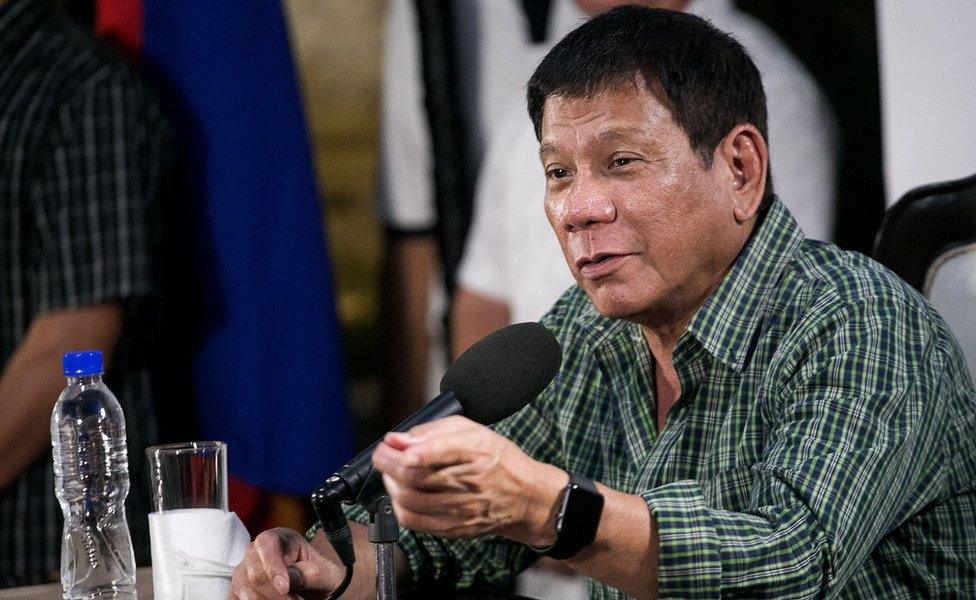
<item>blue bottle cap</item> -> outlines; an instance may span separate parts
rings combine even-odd
[[[94,350],[64,353],[62,363],[64,376],[73,377],[91,375],[95,375],[103,373],[103,365],[102,352]]]

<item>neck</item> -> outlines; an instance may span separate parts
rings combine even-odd
[[[650,350],[656,361],[660,363],[670,364],[674,348],[678,341],[686,330],[698,307],[697,307],[679,319],[661,323],[641,325],[642,332]]]

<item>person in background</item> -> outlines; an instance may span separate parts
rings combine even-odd
[[[137,561],[146,564],[149,554],[148,523],[149,501],[144,449],[155,441],[155,419],[146,366],[145,307],[153,293],[155,218],[165,176],[169,131],[153,95],[132,75],[124,61],[94,42],[89,35],[43,0],[6,0],[0,3],[0,369],[0,586],[22,585],[56,578],[60,563],[62,516],[55,494],[49,430],[52,408],[65,382],[59,365],[64,351],[94,348],[103,350],[108,367],[108,383],[118,397],[126,417],[131,487],[126,507]]]
[[[448,361],[445,314],[470,217],[471,196],[485,146],[499,128],[509,103],[524,96],[524,85],[535,66],[558,39],[580,23],[587,16],[570,0],[450,0],[443,2],[392,0],[387,11],[381,102],[380,161],[377,190],[378,211],[386,233],[382,327],[385,337],[384,414],[391,426],[432,398]]]

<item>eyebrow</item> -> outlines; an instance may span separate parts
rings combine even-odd
[[[642,136],[647,134],[645,129],[638,127],[621,127],[617,128],[613,128],[602,131],[596,136],[599,142],[605,142]],[[539,155],[540,159],[544,159],[546,155],[556,152],[556,147],[553,142],[548,141],[541,144],[539,150]]]
[[[614,128],[602,131],[597,135],[597,139],[602,142],[615,140],[623,138],[634,137],[638,137],[646,134],[645,129],[638,127],[622,127],[620,128]]]
[[[555,153],[555,145],[551,142],[545,142],[540,145],[538,155],[539,153],[540,160],[544,159],[547,154]]]

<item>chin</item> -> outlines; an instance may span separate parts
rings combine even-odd
[[[628,320],[634,320],[636,316],[647,312],[648,305],[652,303],[645,298],[636,298],[631,295],[623,294],[611,289],[597,289],[593,290],[584,288],[591,302],[599,313],[605,317]]]

